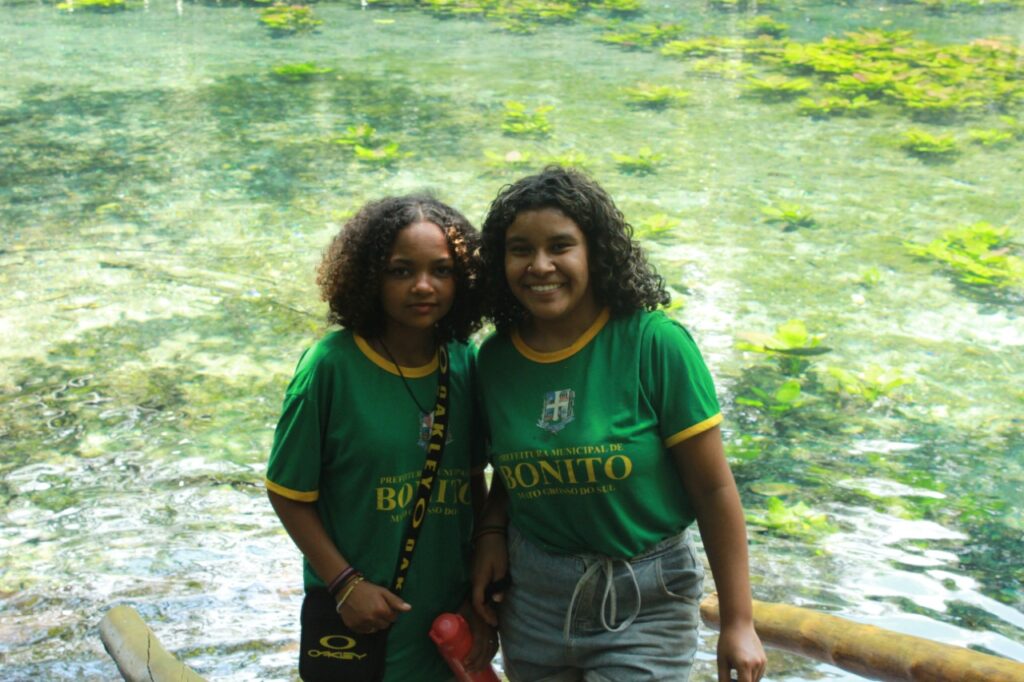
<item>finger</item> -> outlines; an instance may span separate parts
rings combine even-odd
[[[384,599],[388,606],[392,611],[403,612],[407,612],[411,610],[412,606],[390,591],[384,591]]]
[[[718,682],[730,682],[730,672],[731,668],[727,660],[718,659]]]

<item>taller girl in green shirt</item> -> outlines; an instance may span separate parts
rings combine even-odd
[[[496,473],[478,530],[473,575],[475,608],[489,623],[499,626],[506,671],[514,682],[686,680],[696,651],[703,572],[687,528],[697,520],[720,596],[722,626],[718,649],[719,679],[725,681],[734,669],[740,682],[757,682],[767,662],[753,625],[745,526],[738,493],[723,452],[719,428],[721,416],[710,374],[687,330],[654,309],[670,301],[662,279],[648,265],[619,209],[596,183],[576,171],[550,167],[501,190],[483,225],[484,278],[497,333],[482,344],[478,360],[482,404],[489,430],[489,454]],[[484,590],[510,574],[512,585],[488,603]]]

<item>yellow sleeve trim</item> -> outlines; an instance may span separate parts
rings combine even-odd
[[[553,363],[561,361],[570,357],[582,349],[600,332],[610,319],[610,308],[604,308],[588,329],[582,333],[580,337],[568,347],[550,352],[543,352],[535,350],[526,344],[522,339],[517,329],[512,331],[511,339],[516,349],[526,358],[539,363]]]
[[[396,376],[400,376],[395,364],[375,351],[367,340],[357,334],[353,334],[354,341],[361,352],[372,362],[382,369]],[[434,358],[428,364],[418,367],[401,367],[402,374],[406,378],[424,378],[435,372],[438,366],[438,357],[435,353]]]
[[[723,419],[721,412],[694,425],[687,428],[671,436],[665,440],[665,447],[672,447],[698,434],[708,430],[721,423]]]
[[[314,502],[318,500],[319,496],[319,490],[306,492],[296,491],[279,485],[265,478],[264,482],[267,489],[281,496],[291,500],[302,502]]]

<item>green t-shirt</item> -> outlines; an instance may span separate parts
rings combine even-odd
[[[695,518],[668,447],[715,426],[722,421],[712,379],[694,342],[685,329],[660,312],[639,312],[613,320],[606,309],[575,344],[558,352],[541,353],[528,348],[516,334],[491,336],[480,346],[478,368],[483,407],[490,428],[490,460],[508,489],[510,518],[527,538],[551,551],[563,553],[594,552],[627,559],[687,527]]]
[[[346,329],[329,333],[303,354],[288,388],[267,469],[266,487],[291,500],[314,502],[328,534],[342,554],[371,581],[390,588],[399,549],[426,456],[432,416],[421,414],[391,362],[378,354],[364,340]],[[451,673],[426,633],[438,613],[457,610],[467,593],[472,513],[469,482],[471,470],[485,466],[474,414],[473,390],[474,354],[464,344],[450,343],[448,438],[440,471],[402,595],[413,608],[400,616],[388,639],[387,680],[449,680]],[[436,400],[437,358],[429,366],[401,369],[419,404],[432,411]],[[307,589],[325,585],[304,560],[304,583]]]

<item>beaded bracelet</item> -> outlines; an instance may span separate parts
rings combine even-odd
[[[332,597],[336,597],[346,580],[354,574],[358,574],[358,571],[354,567],[350,565],[339,573],[331,582],[326,589]]]
[[[346,600],[351,594],[357,585],[366,579],[361,575],[356,575],[349,583],[336,605],[336,612],[340,614],[342,606]]]

